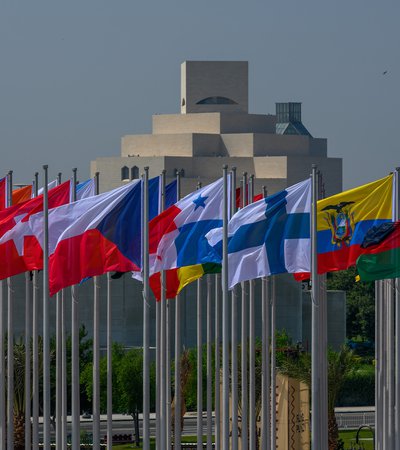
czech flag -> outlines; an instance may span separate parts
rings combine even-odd
[[[49,211],[49,278],[50,296],[64,288],[79,283],[86,278],[100,275],[111,271],[122,272],[135,271],[139,270],[141,258],[141,180],[136,180],[124,186],[105,193],[80,200]],[[33,233],[43,246],[43,214],[37,214],[30,217],[29,223]]]

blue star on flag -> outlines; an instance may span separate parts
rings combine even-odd
[[[200,196],[202,195],[200,194],[197,199],[193,200],[193,203],[196,205],[194,210],[197,210],[197,208],[201,207],[205,208],[205,202],[208,198],[208,196],[204,197]]]

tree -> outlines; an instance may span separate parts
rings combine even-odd
[[[355,369],[357,361],[353,352],[348,347],[343,346],[338,353],[332,350],[328,351],[328,422],[329,444],[329,450],[335,450],[338,448],[339,438],[338,428],[334,410],[339,393],[343,386],[346,376],[350,374]],[[295,379],[302,381],[311,387],[311,355],[308,353],[297,351],[289,351],[279,357],[278,369],[281,373]]]
[[[346,321],[347,337],[354,338],[360,337],[364,340],[374,342],[375,338],[375,307],[374,286],[374,282],[356,282],[356,277],[357,273],[354,266],[345,271],[332,272],[328,274],[327,285],[328,289],[335,290],[342,290],[346,291],[346,304],[347,310]]]

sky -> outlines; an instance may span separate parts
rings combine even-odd
[[[30,183],[36,170],[41,172],[43,164],[49,164],[50,179],[61,171],[64,177],[70,176],[72,167],[77,167],[79,180],[89,177],[90,161],[101,156],[119,156],[122,135],[151,133],[151,115],[158,113],[178,113],[180,96],[180,64],[186,60],[249,60],[249,112],[262,114],[275,113],[275,102],[301,101],[303,122],[314,137],[328,138],[328,156],[343,158],[344,188],[350,188],[384,176],[400,164],[400,50],[400,2],[363,0],[269,0],[204,0],[195,2],[191,0],[70,0],[63,2],[39,0],[4,0],[0,8],[0,177],[12,168],[15,183]]]

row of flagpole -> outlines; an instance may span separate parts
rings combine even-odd
[[[237,448],[238,436],[237,406],[233,408],[232,431],[230,427],[229,396],[231,391],[233,405],[238,403],[238,387],[237,339],[237,290],[230,295],[228,290],[227,265],[227,225],[229,217],[234,211],[229,211],[228,192],[232,193],[232,205],[234,205],[234,171],[228,188],[228,171],[225,165],[223,170],[225,194],[224,201],[223,259],[221,283],[222,293],[222,319],[220,314],[218,276],[216,276],[215,297],[215,427],[217,446],[222,442],[222,449],[228,450],[232,438],[232,448]],[[252,282],[242,283],[241,370],[242,385],[241,394],[241,436],[242,448],[255,449],[256,442],[254,332],[254,287]],[[263,419],[271,418],[270,439],[267,432],[263,433],[263,449],[275,448],[276,413],[274,400],[275,396],[275,281],[267,279],[262,281],[263,333],[270,319],[272,332],[263,334]],[[148,167],[144,174],[143,243],[143,448],[150,449],[150,429],[149,425],[150,401],[150,356],[149,337],[150,329],[149,310],[150,306],[148,242]],[[318,322],[325,319],[321,305],[320,284],[313,282],[313,394],[312,439],[316,448],[324,448],[326,433],[322,422],[324,403],[321,396],[326,389],[318,362],[323,365],[324,348],[318,347],[323,332],[318,327]],[[43,288],[43,432],[44,448],[50,448],[50,365],[48,279],[48,236],[46,232],[48,219],[47,166],[44,166],[44,214],[45,218]],[[159,375],[160,389],[159,415],[161,448],[169,448],[171,382],[166,374],[170,374],[170,349],[169,338],[170,308],[164,298],[160,305],[160,323],[161,343],[160,366],[162,371]],[[56,439],[63,447],[66,442],[66,397],[65,310],[64,293],[60,293],[57,303],[57,338],[57,374],[61,375],[57,390],[57,424]],[[79,448],[80,431],[79,342],[78,287],[72,287],[71,307],[72,311],[72,448]],[[99,280],[95,276],[94,283],[93,423],[94,448],[98,448],[100,438],[99,393]],[[33,422],[32,443],[38,442],[38,366],[38,297],[37,272],[33,276],[32,304],[33,308],[32,338],[33,346],[32,412]],[[12,386],[13,378],[11,356],[13,351],[12,282],[8,279],[8,398],[7,404],[8,430],[7,443],[9,449],[13,442],[12,411]],[[175,301],[175,392],[178,396],[175,403],[175,445],[180,441],[180,367],[181,343],[180,324],[181,320],[180,301],[178,296]],[[111,422],[112,399],[111,356],[111,278],[107,275],[107,412],[107,446],[111,448],[112,435]],[[202,321],[201,312],[202,284],[198,281],[198,428],[198,448],[203,434],[202,417]],[[253,182],[251,177],[249,190],[246,173],[242,181],[242,206],[253,198]],[[211,325],[207,320],[207,376],[211,370]],[[222,405],[218,408],[220,371],[219,353],[221,340],[220,327],[222,321]],[[316,226],[316,203],[317,183],[316,168],[313,168],[314,191],[313,216],[313,226]],[[210,379],[207,377],[207,432],[210,425]],[[211,308],[211,286],[207,279],[207,315],[209,320]],[[72,200],[76,200],[76,169],[74,169]],[[269,364],[268,346],[269,334],[271,338],[272,356]],[[231,301],[231,331],[227,321]],[[27,319],[25,339],[29,339],[29,324]],[[0,370],[4,374],[4,358],[1,358]],[[26,395],[31,384],[26,375]],[[271,402],[268,406],[268,394],[271,382]],[[229,365],[230,356],[232,377],[230,386]],[[1,397],[5,393],[0,391],[0,413],[3,403]],[[313,281],[318,279],[313,265]],[[28,407],[26,415],[30,423],[30,412]],[[222,412],[222,429],[220,429],[220,412]],[[5,442],[4,427],[0,428]],[[165,192],[165,172],[162,184]],[[29,296],[27,288],[27,318]],[[269,300],[271,304],[271,319],[269,315]],[[247,380],[248,365],[250,365],[249,380]],[[0,302],[4,301],[2,288]],[[0,353],[4,350],[2,338]],[[1,338],[4,334],[4,329],[0,329]],[[249,345],[249,362],[246,354]],[[12,185],[11,173],[8,186]],[[230,355],[229,342],[232,350]]]
[[[400,323],[400,288],[399,279],[379,280],[375,282],[375,312],[376,316],[375,329],[375,359],[376,363],[375,372],[375,449],[380,450],[400,450]],[[400,168],[396,168],[394,180],[393,220],[397,222],[400,218],[400,193],[399,176]]]

